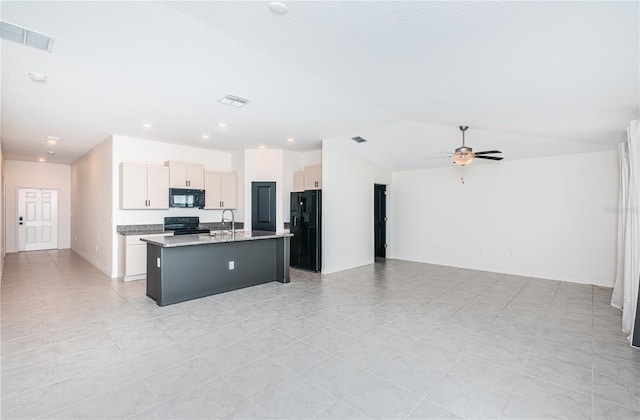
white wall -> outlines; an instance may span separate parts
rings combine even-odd
[[[237,210],[233,212],[236,222],[244,222],[245,196],[243,189],[245,185],[245,172],[244,151],[242,150],[231,152],[231,171],[236,173],[237,179]]]
[[[70,181],[71,165],[5,160],[5,167],[6,203],[5,201],[6,252],[18,252],[17,235],[17,222],[18,188],[32,188],[53,189],[57,190],[58,200],[58,249],[70,248],[70,216],[71,212]]]
[[[394,258],[542,278],[606,286],[613,286],[616,242],[617,214],[613,209],[617,206],[618,175],[616,151],[499,162],[476,162],[465,168],[453,167],[393,173],[390,256]]]
[[[112,221],[113,178],[112,151],[113,143],[111,137],[101,143],[71,165],[71,186],[72,206],[71,229],[71,244],[72,249],[106,274],[112,277],[112,257],[114,248],[113,244],[114,238],[113,234],[114,228]]]
[[[245,229],[251,229],[251,188],[252,182],[256,182],[260,181],[276,183],[276,231],[281,232],[284,228],[284,179],[284,150],[258,149],[245,150],[244,156],[245,172],[244,181],[245,201]]]
[[[374,184],[384,184],[390,186],[392,177],[389,171],[353,153],[340,144],[348,140],[341,139],[323,140],[322,153],[323,190],[322,247],[322,272],[329,273],[367,264],[374,262]],[[388,187],[389,193],[394,187]]]
[[[6,239],[4,234],[5,230],[5,221],[4,217],[5,209],[5,162],[3,152],[0,144],[0,284],[2,279],[3,269],[5,255],[6,245]]]

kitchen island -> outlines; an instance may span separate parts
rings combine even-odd
[[[293,234],[258,231],[250,232],[217,232],[213,234],[187,235],[147,238],[141,240],[147,242],[147,296],[155,300],[158,306],[163,306],[255,285],[276,281],[283,283],[289,283],[289,239]]]

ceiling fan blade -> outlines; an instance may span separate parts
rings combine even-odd
[[[484,156],[483,155],[477,156],[476,154],[475,158],[480,159],[497,160],[503,160],[503,157]]]
[[[428,160],[437,159],[448,158],[454,155],[453,153],[445,152],[438,152],[439,154],[439,156],[429,156],[421,158],[421,160]]]
[[[495,150],[492,150],[488,151],[475,152],[474,151],[475,155],[490,154],[502,153],[501,151]]]

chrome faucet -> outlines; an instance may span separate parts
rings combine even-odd
[[[235,217],[233,211],[229,209],[225,209],[222,213],[222,218],[221,223],[230,222],[231,222],[231,232],[234,236],[235,232]],[[225,214],[226,212],[230,212],[231,214],[231,218],[225,218]]]

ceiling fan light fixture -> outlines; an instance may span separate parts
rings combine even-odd
[[[456,152],[454,156],[454,158],[453,163],[454,163],[460,166],[465,166],[471,163],[475,157],[473,153]]]

